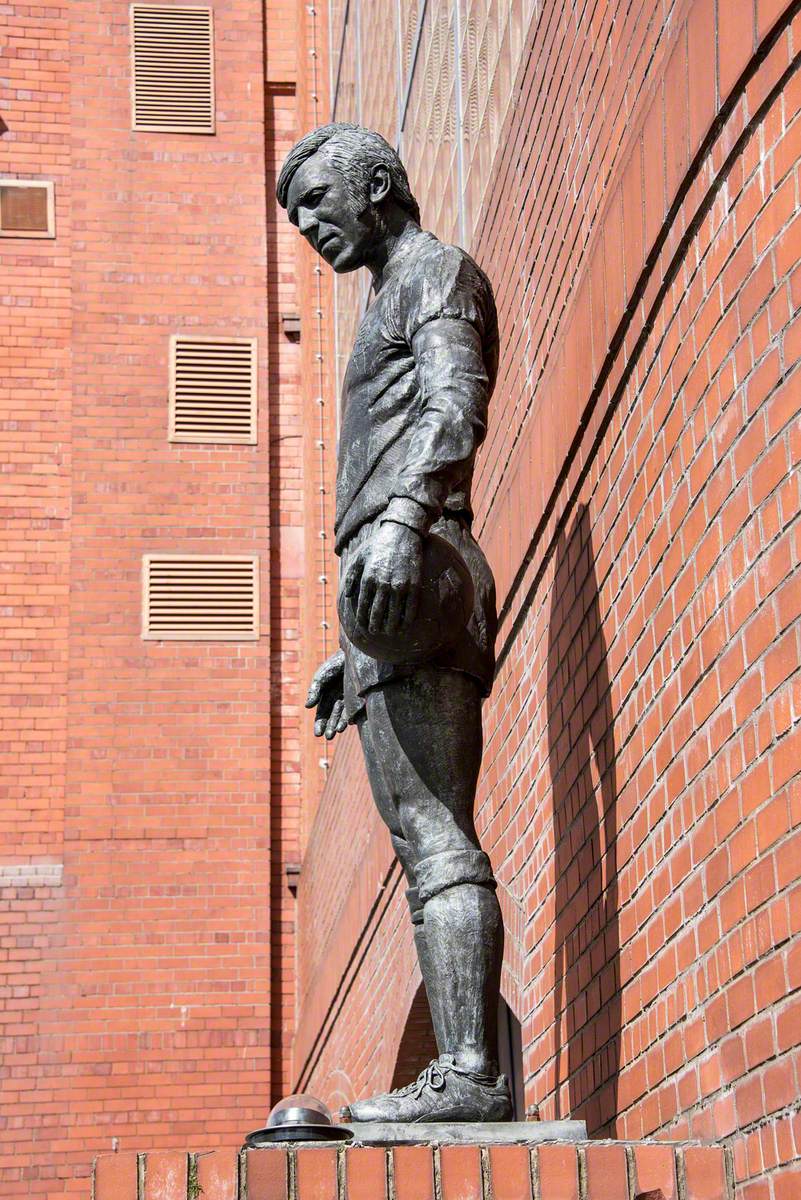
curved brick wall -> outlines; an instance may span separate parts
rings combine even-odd
[[[496,284],[505,349],[491,426],[478,468],[477,527],[498,576],[501,615],[499,675],[485,718],[487,750],[478,808],[479,829],[499,873],[509,941],[503,991],[523,1024],[527,1103],[538,1102],[543,1116],[584,1115],[592,1132],[730,1138],[743,1197],[760,1200],[799,1185],[796,1063],[799,1022],[801,892],[795,888],[799,841],[799,590],[798,361],[801,350],[801,218],[797,218],[801,27],[797,3],[687,3],[538,7],[473,250]],[[417,983],[399,876],[369,801],[352,732],[337,751],[305,858],[300,895],[301,1008],[294,1061],[299,1081],[334,1102],[389,1083]]]

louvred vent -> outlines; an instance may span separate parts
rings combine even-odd
[[[143,562],[143,638],[153,640],[256,640],[258,636],[258,556],[216,557],[164,555],[146,555]]]
[[[169,437],[171,441],[257,443],[256,408],[256,339],[193,338],[180,335],[172,337],[171,348],[170,398],[170,422]]]
[[[214,133],[214,117],[213,25],[211,9],[204,8],[133,4],[131,8],[133,59],[133,128],[139,130],[169,131],[191,133]]]

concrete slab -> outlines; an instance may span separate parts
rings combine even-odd
[[[384,1146],[418,1144],[447,1145],[453,1144],[462,1145],[466,1144],[483,1146],[515,1144],[536,1144],[547,1141],[576,1142],[587,1140],[586,1122],[566,1121],[507,1122],[489,1123],[426,1123],[412,1124],[352,1122],[343,1127],[353,1130],[353,1145],[380,1145]]]

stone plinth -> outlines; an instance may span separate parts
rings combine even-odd
[[[521,1144],[531,1146],[545,1142],[578,1142],[587,1140],[586,1122],[558,1121],[477,1123],[403,1124],[375,1122],[369,1123],[349,1122],[346,1127],[353,1131],[353,1144],[361,1146],[440,1145],[469,1145],[480,1146]]]
[[[95,1160],[93,1200],[436,1200],[596,1200],[733,1200],[732,1174],[727,1152],[717,1146],[673,1143],[548,1142],[537,1145],[505,1144],[430,1144],[338,1147],[327,1144],[284,1145],[242,1152],[224,1151],[190,1154],[174,1151],[108,1154]]]

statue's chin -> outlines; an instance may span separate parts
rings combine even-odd
[[[346,259],[339,258],[330,263],[330,265],[336,274],[350,273],[358,269],[363,264],[360,262],[356,262]]]
[[[366,261],[369,256],[368,251],[370,247],[366,244],[353,245],[349,243],[341,246],[329,259],[324,251],[320,254],[336,273],[341,274],[353,272],[366,265]]]

